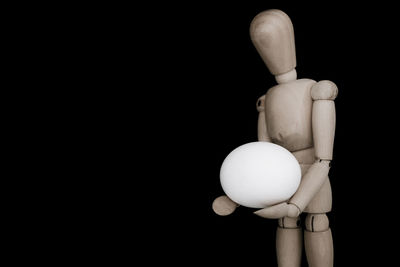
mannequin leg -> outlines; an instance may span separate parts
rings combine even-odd
[[[276,242],[278,267],[300,267],[301,263],[302,245],[302,231],[299,226],[300,218],[293,218],[285,217],[280,219],[279,220],[279,225],[277,229]]]
[[[307,260],[310,267],[333,267],[333,243],[332,238],[331,231],[329,227],[329,222],[328,218],[325,213],[315,214],[311,213],[306,216],[306,229],[304,233],[304,237]]]

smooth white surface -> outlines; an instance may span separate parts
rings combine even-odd
[[[252,208],[263,208],[288,200],[296,191],[300,183],[301,177],[301,170],[299,164],[296,159],[288,150],[278,145],[267,142],[253,142],[241,146],[232,151],[225,159],[221,167],[220,174],[220,179],[222,187],[227,196],[240,205]]]

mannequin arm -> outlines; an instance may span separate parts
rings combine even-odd
[[[269,142],[271,141],[269,136],[268,135],[266,120],[265,109],[265,95],[264,95],[258,99],[257,104],[257,109],[259,113],[258,120],[258,141],[264,141]]]
[[[337,94],[337,88],[335,84],[329,81],[321,81],[313,86],[311,90],[311,96],[313,100],[312,119],[312,126],[316,161],[308,170],[302,178],[300,185],[293,197],[287,203],[285,202],[256,211],[255,214],[262,217],[272,219],[286,217],[297,217],[307,206],[325,182],[328,177],[330,166],[330,161],[332,160],[333,146],[335,127],[335,109],[334,100]]]
[[[335,120],[336,120],[334,99],[336,98],[338,90],[335,84],[329,81],[320,81],[313,86],[311,90],[311,96],[313,100],[312,119],[312,125],[316,162],[313,164],[302,178],[300,185],[294,196],[290,199],[289,203],[294,204],[298,208],[300,213],[304,210],[328,178],[328,175],[332,158],[335,130]]]

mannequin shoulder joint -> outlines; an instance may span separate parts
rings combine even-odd
[[[338,89],[336,85],[332,82],[327,80],[323,80],[323,81],[318,82],[312,86],[311,91],[311,96],[313,100],[334,100],[336,97],[338,93]]]
[[[256,107],[259,113],[260,112],[261,112],[265,110],[265,95],[262,96],[257,100]]]

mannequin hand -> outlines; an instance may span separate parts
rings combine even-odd
[[[299,216],[301,212],[297,206],[293,204],[284,202],[279,204],[275,205],[262,209],[259,210],[253,213],[261,217],[271,219],[276,219],[284,217],[297,217]]]
[[[212,207],[215,213],[221,216],[224,216],[232,214],[239,205],[226,196],[220,196],[213,201]]]

